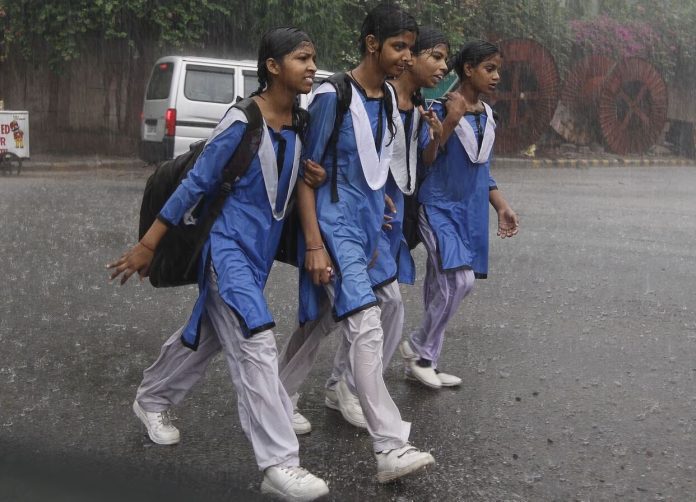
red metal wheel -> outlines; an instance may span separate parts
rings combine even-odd
[[[576,62],[569,71],[562,90],[558,109],[551,123],[552,127],[565,139],[572,143],[586,145],[594,141],[601,141],[601,135],[598,129],[598,102],[605,79],[615,65],[615,61],[607,57],[599,55],[590,55]]]
[[[560,79],[555,62],[550,52],[542,45],[532,39],[509,39],[499,43],[504,59],[501,78],[497,91],[491,98],[491,102],[500,118],[500,124],[496,131],[496,151],[503,153],[517,152],[526,147],[537,142],[548,125],[556,108],[560,90]]]
[[[660,136],[667,119],[668,96],[666,84],[657,70],[646,61],[639,58],[627,58],[617,65],[606,78],[599,100],[599,121],[602,133],[608,147],[617,154],[642,153],[648,150]]]

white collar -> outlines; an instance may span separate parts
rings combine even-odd
[[[383,187],[386,181],[392,156],[394,145],[386,128],[383,133],[381,149],[378,155],[369,118],[362,99],[358,95],[359,91],[351,81],[352,93],[350,107],[351,116],[356,143],[364,176],[371,190],[377,190]],[[395,95],[391,87],[387,85],[392,103],[392,122],[398,126],[400,119]],[[317,88],[313,96],[324,93],[336,92],[335,87],[330,82],[325,82]]]
[[[268,200],[271,207],[274,218],[279,221],[283,219],[297,178],[302,145],[299,136],[296,136],[293,166],[287,195],[281,212],[276,211],[276,203],[278,187],[278,180],[279,176],[277,164],[277,159],[273,145],[266,123],[264,119],[262,136],[257,155],[259,158]],[[246,116],[239,108],[232,107],[215,129],[208,141],[209,142],[216,136],[235,122],[239,121],[244,123],[248,123]]]
[[[489,159],[495,138],[495,130],[496,124],[494,119],[492,110],[486,102],[483,103],[487,118],[480,151],[475,133],[470,123],[463,116],[455,128],[455,132],[468,155],[471,162],[479,164],[485,163]]]
[[[420,116],[419,108],[414,106],[413,110],[412,129],[412,133],[409,137],[410,146],[406,144],[406,137],[405,126],[401,119],[397,123],[397,129],[396,136],[394,140],[394,147],[392,161],[390,165],[390,170],[395,181],[400,190],[406,195],[410,195],[414,193],[416,186],[418,135]],[[408,163],[406,156],[408,151]]]

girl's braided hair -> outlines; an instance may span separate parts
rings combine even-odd
[[[266,61],[271,58],[275,60],[280,64],[283,57],[292,52],[302,45],[307,44],[313,45],[312,40],[306,32],[294,27],[278,27],[268,30],[262,37],[258,52],[257,71],[259,86],[255,92],[251,93],[250,97],[259,95],[272,85],[266,64]],[[306,111],[301,108],[297,100],[293,107],[293,125],[300,135],[304,135],[307,123]]]

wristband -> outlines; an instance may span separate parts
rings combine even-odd
[[[138,243],[146,249],[153,253],[154,253],[154,249],[146,245],[141,241]]]

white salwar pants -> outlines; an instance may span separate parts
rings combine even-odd
[[[181,402],[192,387],[204,374],[213,356],[222,351],[238,396],[238,412],[242,428],[252,445],[258,466],[262,471],[271,466],[299,466],[299,445],[292,427],[293,405],[278,376],[277,349],[273,333],[269,330],[254,334],[249,339],[244,337],[237,317],[219,295],[216,276],[211,267],[208,279],[211,283],[202,320],[198,349],[194,351],[183,345],[180,339],[182,328],[172,335],[162,347],[159,357],[152,366],[145,370],[143,380],[137,391],[136,399],[142,408],[149,412],[162,412]]]

